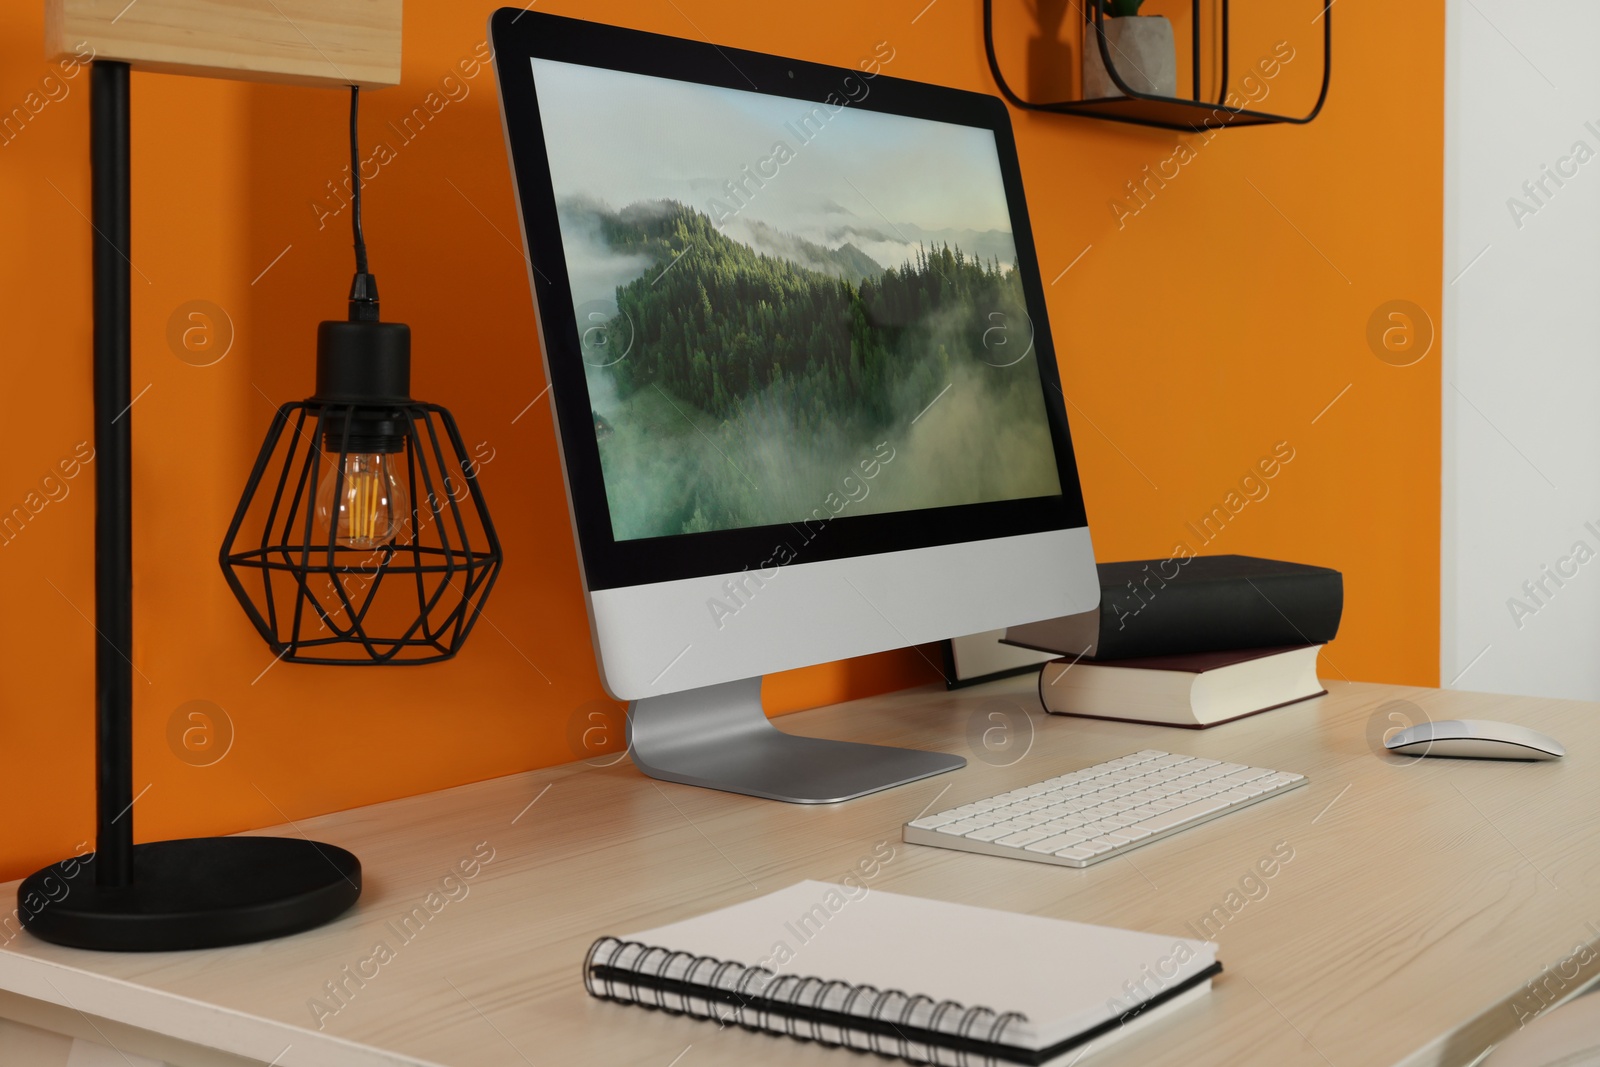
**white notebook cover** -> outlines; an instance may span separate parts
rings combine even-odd
[[[1119,929],[813,881],[805,882],[692,919],[630,934],[626,940],[653,947],[771,969],[782,975],[807,976],[952,1001],[1026,1015],[1029,1025],[1006,1031],[1006,1044],[1041,1050],[1095,1027],[1178,985],[1215,964],[1215,943]]]

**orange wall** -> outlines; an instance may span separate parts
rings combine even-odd
[[[350,267],[346,215],[319,229],[317,204],[344,167],[345,96],[333,91],[134,75],[134,389],[136,521],[136,783],[139,838],[234,831],[568,760],[573,714],[602,696],[593,665],[546,400],[512,423],[543,386],[491,71],[483,71],[368,185],[367,228],[387,314],[414,327],[417,394],[452,407],[470,444],[487,441],[496,456],[482,474],[509,561],[475,636],[457,662],[403,672],[276,665],[225,589],[214,556],[273,405],[311,392],[314,323],[341,316]],[[1104,559],[1166,556],[1228,492],[1258,459],[1286,440],[1296,456],[1204,551],[1260,553],[1335,566],[1347,575],[1345,629],[1323,665],[1327,677],[1437,683],[1439,426],[1437,356],[1401,369],[1376,360],[1364,339],[1369,315],[1386,300],[1411,299],[1436,317],[1440,300],[1443,3],[1338,6],[1334,88],[1325,114],[1310,126],[1228,131],[1211,140],[1065,118],[1016,116],[1042,270],[1047,289],[1096,548]],[[9,3],[0,14],[0,108],[38,111],[0,150],[0,286],[5,306],[0,511],[45,499],[40,482],[90,436],[87,74],[45,82],[39,3]],[[0,674],[0,879],[68,854],[92,835],[92,473],[84,470],[1,549]],[[758,5],[727,0],[545,2],[544,9],[853,67],[886,40],[895,52],[886,73],[990,92],[976,0]],[[489,3],[411,0],[406,9],[404,84],[366,98],[363,141],[385,136],[386,123],[416,105],[481,44]],[[775,677],[768,700],[779,711],[935,680],[925,648]],[[1268,106],[1303,107],[1317,66],[1316,0],[1264,6],[1289,32],[1242,20],[1236,70],[1289,35],[1297,56],[1272,82]],[[172,310],[199,298],[226,308],[236,335],[227,357],[207,368],[179,361],[165,339]],[[236,734],[226,759],[203,769],[178,760],[165,736],[173,710],[196,698],[224,707]],[[1016,83],[1049,89],[1060,49],[1037,37],[1029,7],[1001,0],[1003,51]],[[1135,215],[1110,203],[1182,141],[1195,152]]]

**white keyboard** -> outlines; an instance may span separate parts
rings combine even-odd
[[[1082,868],[1305,784],[1303,775],[1144,749],[1124,757],[910,821],[903,828],[905,842]]]

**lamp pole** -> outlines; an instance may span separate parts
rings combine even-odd
[[[103,888],[127,887],[133,878],[132,694],[133,666],[131,463],[130,116],[128,63],[96,60],[91,67],[90,133],[93,239],[93,376],[96,491],[95,543],[97,837],[94,870],[97,885]]]

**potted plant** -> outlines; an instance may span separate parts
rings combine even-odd
[[[1111,61],[1123,82],[1136,92],[1171,97],[1176,96],[1176,58],[1174,32],[1170,21],[1163,15],[1140,16],[1138,11],[1144,0],[1091,0],[1104,14],[1103,28]],[[1085,31],[1082,70],[1084,100],[1125,96],[1106,70],[1092,21]]]

